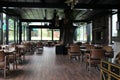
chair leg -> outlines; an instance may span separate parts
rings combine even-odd
[[[69,61],[70,63],[70,59],[71,59],[69,54]]]
[[[79,55],[78,58],[79,62],[81,62],[80,57]]]
[[[86,62],[85,66],[87,71],[88,71],[88,63]]]
[[[69,58],[71,64],[71,62],[72,56],[70,54]]]
[[[6,68],[4,68],[4,78],[6,78]]]
[[[15,64],[16,64],[16,70],[17,68],[17,60]]]
[[[88,63],[89,65],[88,71],[90,71],[91,67],[91,63],[90,62]]]
[[[17,59],[15,59],[15,64],[17,70]]]
[[[83,54],[81,54],[81,60],[83,63]]]
[[[15,70],[15,63],[13,61],[13,70]]]

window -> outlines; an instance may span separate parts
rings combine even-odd
[[[53,36],[53,40],[59,40],[60,37],[60,30],[59,29],[48,29],[48,28],[33,28],[31,29],[31,40],[52,40],[52,36]],[[52,31],[54,31],[52,32]],[[53,34],[52,34],[53,33]]]
[[[22,22],[22,41],[23,41],[27,40],[27,36],[26,32],[27,28],[26,30],[27,26],[27,23],[26,22]]]
[[[32,28],[31,33],[31,40],[41,40],[41,29],[36,28]]]
[[[25,40],[27,40],[27,27],[26,25],[24,31],[25,29],[24,33],[25,31]]]
[[[112,37],[116,37],[117,35],[117,26],[116,26],[118,18],[117,20],[117,14],[113,14],[115,15],[112,15]]]
[[[53,40],[59,40],[60,36],[60,30],[58,29],[53,29]]]
[[[87,37],[87,42],[92,42],[92,21],[91,23],[87,23],[86,31]]]
[[[14,20],[13,19],[9,19],[9,23],[8,21],[9,25],[8,23],[9,28],[8,26],[9,32],[8,34],[9,38],[9,42],[13,42],[14,40]]]
[[[42,40],[52,40],[52,29],[42,29]]]
[[[3,13],[3,26],[2,24],[3,30],[3,44],[7,43],[6,42],[6,15],[7,14]]]
[[[0,35],[2,35],[2,16],[0,12]],[[0,36],[0,45],[2,42],[2,36]]]
[[[80,26],[77,28],[77,41],[86,42],[87,40],[86,28],[86,24],[82,25],[78,25]]]
[[[88,24],[90,25],[90,30],[89,28],[90,32],[90,40],[92,43],[92,23]]]
[[[19,21],[18,19],[17,22],[17,34],[18,32],[17,36],[17,40],[18,42],[16,43],[19,43],[20,37],[19,39],[20,31],[19,33],[20,27],[19,23],[18,25]]]

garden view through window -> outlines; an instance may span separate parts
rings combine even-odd
[[[43,28],[32,28],[31,33],[31,40],[59,40],[60,34],[60,30],[59,29],[55,29]]]

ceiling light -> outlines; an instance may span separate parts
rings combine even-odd
[[[69,4],[67,5],[71,7],[72,10],[74,7],[78,2],[78,0],[66,0],[65,3]]]

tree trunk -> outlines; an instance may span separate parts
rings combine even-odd
[[[64,45],[71,44],[72,44],[74,40],[74,36],[75,28],[72,24],[73,24],[73,17],[72,10],[65,10],[65,17],[63,21],[63,24],[61,30],[60,36],[60,40],[63,41]]]

